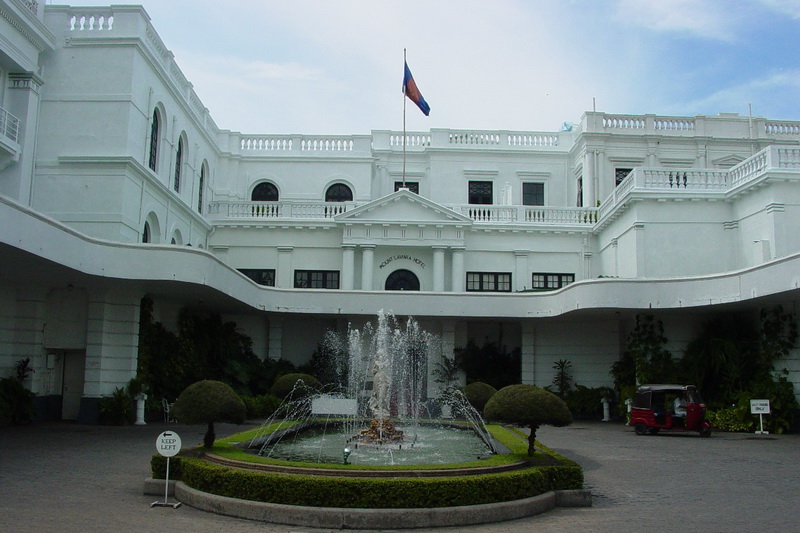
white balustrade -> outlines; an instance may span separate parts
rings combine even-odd
[[[69,31],[111,31],[113,28],[114,19],[113,15],[105,16],[107,15],[93,15],[73,15],[69,20]]]

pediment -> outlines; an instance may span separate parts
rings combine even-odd
[[[735,154],[732,154],[727,156],[713,160],[713,164],[714,168],[723,169],[728,169],[742,162],[745,158]]]
[[[435,202],[429,200],[407,190],[401,190],[368,203],[334,217],[337,223],[346,224],[403,224],[426,225],[472,225],[471,219]]]

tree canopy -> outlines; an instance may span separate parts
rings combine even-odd
[[[536,430],[542,425],[550,425],[558,427],[569,425],[572,421],[572,416],[565,402],[553,393],[539,387],[523,384],[518,384],[503,387],[488,401],[484,409],[484,417],[491,421],[500,422],[530,428],[528,456],[534,455]]]
[[[209,380],[203,380],[195,383],[186,388],[178,397],[173,407],[173,413],[179,422],[189,424],[208,424],[208,429],[204,439],[205,448],[211,448],[215,439],[214,422],[227,422],[239,424],[245,421],[246,410],[244,404],[229,385],[219,381]]]

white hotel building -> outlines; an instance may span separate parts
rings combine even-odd
[[[98,398],[127,383],[136,371],[140,301],[147,295],[154,301],[156,319],[174,329],[179,308],[218,313],[252,337],[258,356],[306,362],[327,330],[362,325],[382,309],[417,318],[424,328],[442,336],[443,350],[492,339],[522,353],[522,383],[550,384],[554,360],[570,359],[577,383],[589,386],[610,385],[609,366],[620,357],[637,313],[648,312],[661,319],[676,357],[707,318],[725,311],[753,313],[777,303],[796,311],[800,291],[800,123],[728,114],[688,117],[633,116],[588,112],[567,132],[434,130],[406,135],[405,190],[403,186],[403,132],[376,130],[366,135],[330,136],[247,134],[219,129],[140,7],[76,8],[26,0],[0,0],[0,376],[12,375],[15,362],[30,356],[35,371],[28,386],[50,405],[49,417],[93,421]],[[783,361],[795,383],[800,382],[800,360]]]

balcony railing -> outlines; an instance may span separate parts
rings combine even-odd
[[[363,202],[344,202],[340,203],[322,202],[277,201],[279,202],[215,202],[210,205],[208,214],[211,219],[259,220],[263,221],[274,220],[318,220],[331,219],[340,214],[364,204]],[[544,224],[590,226],[597,222],[597,210],[593,208],[566,208],[534,206],[468,205],[447,206],[454,211],[468,217],[477,223]]]
[[[19,119],[4,109],[0,107],[0,135],[15,143],[19,143],[19,134],[20,130],[19,123]]]
[[[758,179],[767,172],[800,171],[800,148],[790,147],[770,146],[728,170],[710,169],[671,169],[635,168],[601,205],[598,215],[600,221],[620,204],[625,202],[627,196],[634,192],[644,193],[648,192],[659,193],[666,197],[677,194],[684,196],[690,195],[699,196],[714,193],[723,196],[735,189],[740,188]]]

